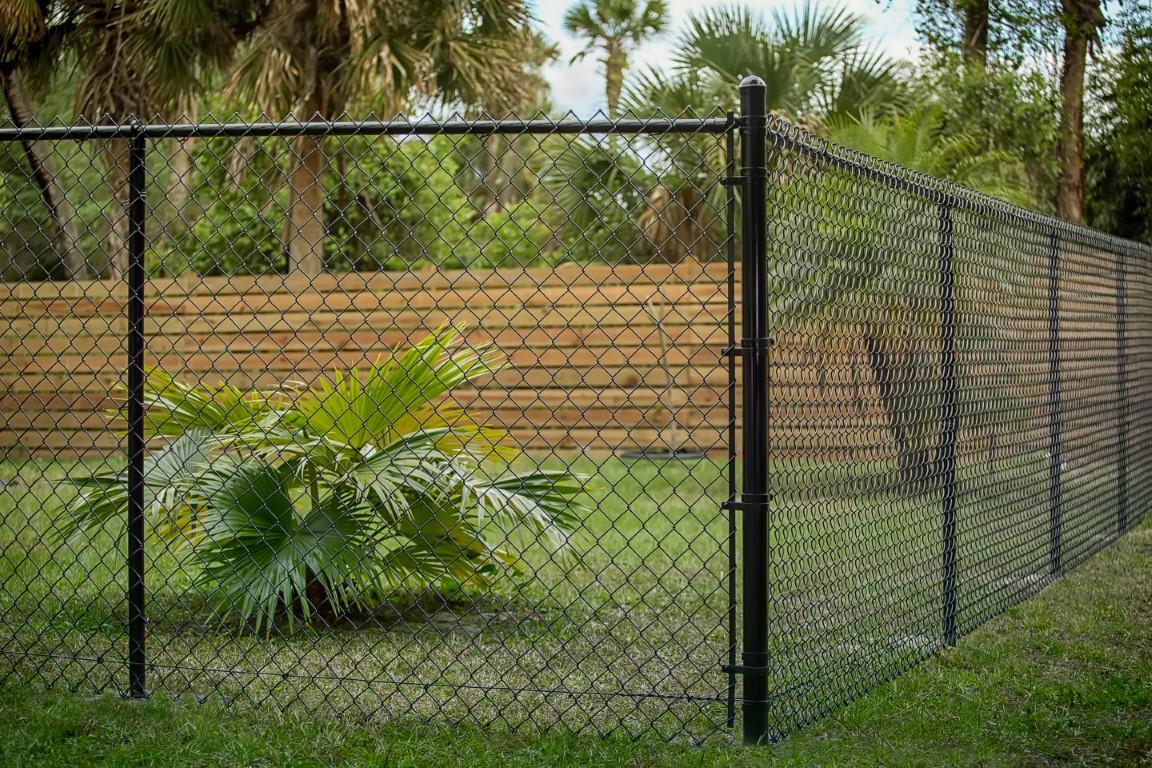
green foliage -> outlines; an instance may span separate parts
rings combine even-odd
[[[455,245],[463,241],[475,211],[456,178],[461,168],[450,137],[436,137],[426,140],[415,139],[398,141],[387,138],[359,138],[346,141],[333,154],[333,163],[344,170],[327,178],[326,216],[329,226],[325,244],[326,260],[332,270],[375,270],[383,268],[413,268],[425,262],[442,265],[453,258]]]
[[[159,274],[178,274],[188,269],[203,275],[257,274],[282,271],[286,263],[281,237],[285,213],[285,192],[279,188],[280,168],[286,150],[283,141],[256,140],[239,143],[232,139],[218,138],[194,142],[192,153],[192,167],[188,177],[174,181],[186,187],[191,199],[191,227],[175,226],[154,244],[152,272]]]
[[[55,226],[38,190],[23,152],[17,142],[4,142],[0,147],[0,245],[0,278],[7,280],[28,280],[65,279],[65,271],[52,245],[51,236]],[[66,192],[74,216],[79,248],[97,271],[103,267],[105,258],[101,241],[108,231],[107,205],[108,197],[102,184],[103,172],[94,162],[89,147],[77,143],[62,142],[53,145],[51,155],[61,188]]]
[[[1059,98],[1053,83],[1038,72],[1007,67],[994,63],[984,69],[965,67],[957,55],[947,54],[933,58],[917,75],[915,88],[918,102],[932,105],[941,111],[941,137],[955,137],[968,144],[972,155],[1000,154],[1014,158],[1014,163],[1022,163],[1027,176],[1029,194],[1025,204],[1047,212],[1052,209],[1059,172],[1058,138]]]
[[[541,205],[530,201],[524,201],[502,210],[497,210],[477,219],[463,232],[460,240],[453,244],[451,255],[443,264],[450,267],[475,268],[528,267],[549,264],[553,229],[546,219],[553,218],[550,211]]]
[[[334,272],[418,269],[428,263],[451,269],[546,265],[554,230],[548,221],[556,215],[544,203],[525,199],[483,216],[464,187],[465,177],[455,142],[446,136],[428,139],[395,141],[389,138],[355,138],[333,145],[332,161],[338,172],[327,176],[325,188],[325,218],[328,232],[324,243],[326,266]],[[282,140],[242,141],[214,139],[194,144],[191,174],[179,182],[190,190],[190,226],[170,225],[162,237],[155,238],[150,260],[152,274],[178,274],[189,269],[203,275],[282,273],[287,265],[283,238],[287,197],[284,180],[290,158],[289,144]]]
[[[746,6],[720,6],[691,15],[674,51],[672,75],[652,68],[629,91],[628,105],[639,112],[657,106],[673,114],[688,108],[703,111],[734,106],[736,86],[744,75],[756,74],[767,82],[768,108],[793,120],[808,121],[855,115],[899,100],[903,89],[894,63],[865,42],[863,20],[841,8],[806,2],[789,12],[779,11],[766,18]]]
[[[987,0],[989,14],[988,35],[989,61],[1006,69],[1018,69],[1027,65],[1043,64],[1046,59],[1051,59],[1052,41],[1058,40],[1061,32],[1059,3],[1036,2],[1036,0]],[[963,17],[966,6],[975,0],[916,0],[916,25],[918,33],[932,51],[950,56],[958,53],[963,43],[964,31]],[[1049,76],[1054,77],[1056,72],[1049,72]]]
[[[573,142],[559,155],[555,167],[545,180],[563,213],[563,238],[565,251],[578,261],[605,261],[612,264],[643,260],[649,255],[638,220],[645,207],[646,196],[655,181],[634,152],[616,142],[585,138]]]
[[[221,609],[267,633],[279,619],[289,624],[371,610],[399,591],[423,588],[443,580],[463,586],[521,572],[516,548],[543,542],[561,551],[579,518],[584,480],[564,470],[515,471],[511,465],[516,453],[503,432],[479,424],[441,398],[455,388],[496,372],[502,357],[491,349],[459,346],[454,332],[447,328],[362,370],[339,372],[309,388],[255,392],[183,383],[160,370],[148,373],[146,406],[149,433],[166,439],[145,461],[145,510],[153,534],[191,552],[189,561],[199,567],[198,583],[214,595]],[[128,503],[125,471],[105,471],[66,480],[77,492],[64,509],[67,529],[95,531],[126,516]]]
[[[1121,236],[1152,243],[1152,19],[1146,18],[1126,31],[1119,52],[1109,61],[1111,74],[1099,89],[1101,109],[1101,129],[1088,136],[1086,206],[1088,219],[1095,225]]]
[[[946,125],[947,115],[941,106],[927,106],[908,113],[879,116],[868,114],[831,125],[829,132],[830,138],[837,143],[910,170],[954,182],[1017,204],[1026,206],[1033,203],[1023,163],[1009,151],[982,146],[979,138],[958,131]]]
[[[7,142],[0,146],[0,208],[4,213],[0,218],[0,255],[3,259],[0,269],[4,280],[44,280],[60,274],[60,265],[55,258],[52,263],[43,263],[42,254],[52,254],[52,242],[48,235],[53,225],[48,209],[43,204],[23,157],[23,153],[16,142]]]

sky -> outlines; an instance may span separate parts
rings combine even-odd
[[[573,111],[578,115],[588,115],[604,107],[604,81],[597,55],[593,52],[578,62],[571,62],[572,57],[584,48],[584,44],[570,37],[563,29],[562,20],[565,12],[576,0],[536,0],[535,11],[548,37],[558,43],[561,55],[559,59],[545,68],[544,73],[550,84],[553,103],[560,110]],[[867,31],[871,40],[894,58],[908,59],[914,57],[919,49],[913,24],[913,0],[838,0],[840,5],[868,20]],[[692,13],[710,6],[727,3],[731,4],[731,0],[668,0],[671,20],[668,33],[638,49],[630,63],[630,72],[666,62],[673,43],[686,18]],[[746,0],[745,5],[762,10],[767,14],[777,9],[792,10],[803,0]],[[822,4],[828,0],[811,0]]]

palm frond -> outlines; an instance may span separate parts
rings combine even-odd
[[[333,611],[340,612],[355,604],[362,589],[379,586],[379,575],[373,564],[373,549],[378,526],[370,507],[349,494],[336,491],[327,494],[312,508],[300,509],[292,486],[293,474],[289,466],[276,467],[259,461],[220,461],[201,479],[204,500],[202,519],[203,540],[195,551],[203,569],[201,579],[217,587],[222,607],[235,611],[243,621],[253,621],[257,631],[267,630],[273,618],[283,613],[290,623],[298,613],[306,622],[318,607],[306,599],[311,581],[321,585]]]
[[[160,369],[151,369],[146,372],[145,390],[146,426],[151,434],[178,436],[192,430],[203,430],[218,432],[250,424],[268,415],[271,411],[272,396],[252,391],[244,391],[224,383],[217,386],[193,385],[182,382],[172,375]]]
[[[509,474],[492,480],[463,478],[457,496],[462,509],[471,508],[474,504],[478,514],[490,516],[513,526],[525,526],[559,550],[565,547],[584,510],[579,500],[588,490],[586,478],[563,471],[536,470],[531,472]]]
[[[195,537],[195,509],[200,503],[192,482],[211,462],[212,433],[203,429],[193,429],[176,438],[144,459],[144,509],[157,533],[170,539],[189,540]],[[123,526],[128,520],[129,500],[127,470],[115,470],[67,480],[77,491],[76,495],[62,506],[69,525],[59,526],[55,530],[98,530],[110,525]]]
[[[810,64],[824,59],[839,58],[852,53],[863,43],[863,19],[840,6],[806,0],[803,4],[788,10],[777,9],[773,14],[773,29],[782,45],[800,54],[804,60]]]
[[[308,434],[321,435],[357,448],[370,444],[386,445],[419,423],[420,413],[428,420],[428,406],[448,391],[466,382],[498,373],[503,364],[497,351],[488,348],[458,345],[459,335],[454,329],[444,326],[404,352],[379,360],[364,371],[354,370],[349,374],[338,372],[302,395],[293,406],[301,418],[299,426]]]

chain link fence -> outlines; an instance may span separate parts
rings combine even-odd
[[[608,120],[452,120],[19,126],[0,129],[3,391],[0,401],[0,678],[137,697],[165,693],[372,718],[404,717],[703,741],[741,730],[747,742],[778,738],[927,657],[1137,525],[1147,509],[1150,251],[830,146],[764,114],[762,83],[743,86],[740,115]]]

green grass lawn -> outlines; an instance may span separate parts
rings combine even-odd
[[[1030,601],[1014,608],[923,665],[773,747],[751,750],[720,744],[703,747],[564,735],[518,735],[466,726],[356,724],[298,713],[280,714],[269,707],[252,710],[157,697],[142,703],[7,684],[0,691],[0,764],[10,768],[38,766],[295,766],[390,766],[826,766],[1152,766],[1152,525],[1145,525]]]
[[[662,463],[578,460],[573,468],[594,477],[593,508],[575,536],[573,558],[564,565],[529,552],[535,578],[519,583],[509,581],[484,594],[400,596],[390,609],[361,621],[259,637],[213,621],[189,564],[157,542],[149,547],[149,688],[156,696],[144,706],[88,697],[125,688],[122,530],[62,540],[45,536],[56,523],[48,510],[68,465],[49,462],[0,463],[0,674],[7,679],[6,698],[50,718],[49,711],[100,712],[112,733],[141,706],[159,741],[191,728],[188,748],[276,750],[272,740],[286,739],[285,750],[309,749],[304,764],[340,762],[331,744],[347,744],[346,757],[383,750],[402,762],[455,753],[495,760],[495,747],[521,750],[528,763],[564,752],[648,762],[745,760],[745,753],[725,751],[727,624],[727,519],[718,506],[728,492],[724,464],[712,461]],[[892,467],[881,464],[833,466],[794,462],[776,468],[771,545],[774,730],[791,731],[941,650],[941,500],[938,491],[911,492],[892,481]],[[960,467],[958,492],[959,624],[964,632],[1049,583],[1047,463],[1042,454],[1002,458],[992,470],[973,461]],[[1065,472],[1067,561],[1072,564],[1113,540],[1114,470],[1082,466]],[[938,655],[936,681],[965,676],[970,687],[987,683],[977,658],[1015,665],[1027,656],[977,645]],[[908,680],[923,679],[923,670],[884,689],[896,697],[873,715],[895,728],[911,727],[910,713],[896,704]],[[629,735],[706,742],[705,751],[623,745]],[[958,702],[938,704],[936,717],[971,702],[986,726],[1000,715],[973,691]],[[774,750],[782,759],[831,725],[826,722]],[[580,737],[538,736],[555,722],[585,731]],[[1130,566],[1145,532],[1122,544]],[[1050,655],[1056,667],[1078,651],[1070,646]],[[44,681],[75,693],[34,693]],[[831,720],[862,728],[875,725],[838,715]],[[416,737],[431,731],[433,741],[426,756]],[[226,716],[215,709],[228,701],[236,705]],[[1069,613],[1069,626],[1091,614]],[[269,699],[288,706],[279,716]],[[1133,499],[1144,484],[1131,482]]]

